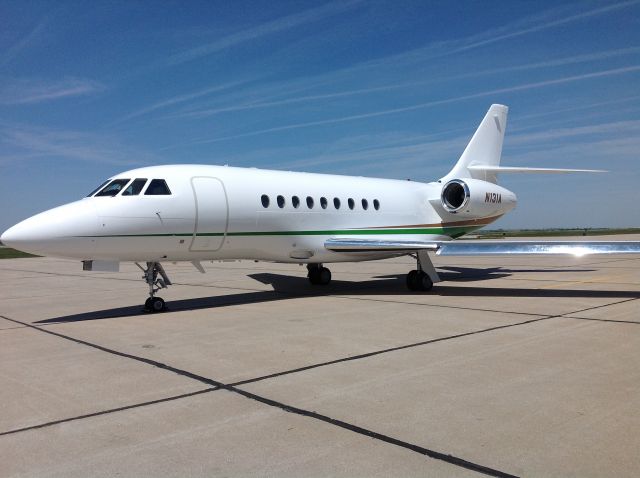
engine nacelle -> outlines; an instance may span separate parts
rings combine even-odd
[[[442,207],[448,212],[463,217],[471,217],[478,218],[503,214],[516,207],[517,199],[514,193],[496,184],[478,179],[465,178],[465,179],[454,179],[449,181],[443,186],[440,199]]]

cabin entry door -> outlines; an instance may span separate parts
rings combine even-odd
[[[228,225],[228,204],[226,192],[223,182],[219,178],[209,177],[192,177],[191,182],[194,195],[195,207],[195,227],[189,251],[216,251],[221,249],[225,241]]]

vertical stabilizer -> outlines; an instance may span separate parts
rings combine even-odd
[[[503,105],[493,104],[489,109],[469,143],[453,169],[444,177],[442,181],[458,178],[471,178],[484,180],[496,183],[496,173],[488,171],[468,169],[469,166],[487,166],[498,167],[500,163],[504,135],[507,121],[508,107]]]

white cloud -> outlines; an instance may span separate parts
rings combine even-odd
[[[365,113],[321,120],[292,124],[258,130],[215,138],[194,141],[187,144],[207,144],[276,132],[311,127],[352,121],[395,114],[423,109],[435,106],[453,103],[505,93],[535,89],[555,85],[563,84],[596,78],[625,74],[640,71],[640,65],[633,65],[627,67],[598,71],[590,73],[559,78],[481,92],[446,99],[430,101],[408,106]],[[171,149],[184,145],[175,145],[163,149]]]
[[[443,77],[433,77],[428,80],[397,83],[383,86],[354,89],[329,93],[286,98],[275,101],[255,101],[235,105],[204,109],[189,110],[165,116],[167,118],[202,118],[228,112],[268,108],[291,104],[316,101],[397,90],[460,79],[499,74],[514,71],[553,67],[612,58],[640,52],[640,47],[629,47],[561,58],[542,62],[537,62],[490,69]]]
[[[39,22],[30,32],[25,35],[0,55],[0,67],[7,65],[9,63],[23,51],[30,47],[41,35],[48,23],[48,19],[46,18]]]
[[[147,114],[156,110],[172,106],[198,98],[204,97],[213,93],[224,91],[248,82],[248,80],[227,83],[210,87],[193,92],[180,95],[165,99],[135,111],[126,115],[113,123],[111,124],[115,124]]]
[[[612,11],[636,5],[640,2],[639,0],[628,0],[568,15],[564,17],[553,19],[545,19],[543,14],[540,18],[540,20],[529,26],[512,31],[499,32],[487,38],[474,41],[468,41],[464,44],[450,50],[448,54],[461,52],[476,48],[500,41],[568,24],[574,22],[602,15]],[[556,11],[552,10],[549,13]]]
[[[337,1],[297,13],[278,18],[274,20],[250,27],[219,39],[213,42],[203,44],[185,51],[169,56],[162,62],[162,66],[174,66],[225,50],[240,44],[317,21],[326,17],[333,16],[360,4],[361,0],[351,0],[349,1]]]
[[[564,139],[581,136],[600,137],[603,135],[620,134],[637,136],[640,132],[640,120],[632,120],[628,121],[619,121],[601,124],[592,125],[550,129],[545,131],[512,135],[509,139],[509,145],[514,146],[533,143],[537,145],[542,143],[551,141],[555,142],[560,139]]]
[[[56,160],[60,159],[122,165],[138,165],[142,163],[154,163],[158,158],[147,152],[123,144],[115,138],[107,136],[76,131],[18,125],[0,124],[0,162],[7,163],[18,160],[37,159],[47,159]]]
[[[106,88],[101,83],[91,80],[79,78],[68,78],[60,80],[49,81],[30,79],[5,79],[0,87],[0,105],[32,104],[97,93],[102,91]]]

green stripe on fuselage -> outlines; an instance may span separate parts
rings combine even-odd
[[[468,226],[464,227],[447,227],[423,228],[369,229],[320,230],[284,231],[259,231],[231,232],[223,233],[219,232],[205,233],[197,233],[196,237],[218,237],[222,236],[233,237],[270,236],[324,235],[330,236],[341,235],[445,235],[456,238],[479,228],[483,226]],[[105,237],[192,237],[193,233],[152,233],[148,234],[118,234],[108,235],[82,236],[80,237],[92,237],[96,238]]]

